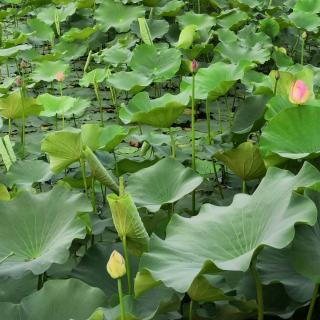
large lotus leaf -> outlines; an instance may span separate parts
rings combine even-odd
[[[86,124],[81,127],[81,134],[83,143],[88,146],[93,150],[102,149],[108,151],[112,150],[129,134],[131,130],[127,130],[123,127],[119,125],[110,125],[103,127],[97,124]]]
[[[150,36],[152,40],[159,38],[161,38],[168,32],[169,28],[169,23],[165,20],[150,19],[146,19],[146,22],[148,25],[150,33]],[[138,22],[134,22],[131,26],[131,28],[132,32],[136,34],[138,36],[140,36],[140,29],[139,24]]]
[[[107,80],[107,82],[113,87],[117,89],[127,91],[138,92],[142,90],[143,88],[148,86],[152,81],[152,79],[148,76],[138,73],[140,72],[130,71],[131,72],[119,71],[121,72],[113,73]]]
[[[70,16],[74,14],[76,10],[76,4],[74,3],[70,3],[58,9],[56,6],[52,5],[45,7],[41,8],[37,15],[37,18],[45,23],[49,25],[51,25],[55,23],[56,18],[58,18],[59,22],[63,22],[64,21]]]
[[[237,148],[225,151],[224,152],[215,154],[216,158],[221,161],[229,168],[238,176],[245,181],[256,179],[261,177],[265,175],[266,170],[265,166],[260,154],[258,147],[251,142],[245,142],[240,144]]]
[[[80,57],[85,55],[88,49],[88,43],[85,41],[79,42],[81,41],[73,42],[68,42],[61,39],[54,47],[53,49],[53,53],[60,57],[60,56],[63,57],[63,60],[66,61],[74,60]]]
[[[100,289],[91,287],[79,280],[73,279],[67,279],[65,280],[51,280],[45,283],[43,289],[30,295],[22,300],[20,304],[16,305],[10,304],[1,304],[0,302],[1,311],[7,312],[11,316],[5,319],[16,320],[24,319],[22,320],[68,320],[72,319],[81,320],[85,320],[99,307],[106,305],[106,297]],[[11,310],[18,310],[17,315]]]
[[[209,204],[203,205],[198,216],[186,218],[177,215],[173,216],[167,228],[165,241],[154,235],[150,238],[149,252],[143,254],[141,259],[140,270],[147,269],[155,280],[161,280],[166,286],[171,287],[180,292],[187,292],[194,278],[203,270],[215,266],[223,270],[240,271],[245,271],[249,268],[253,255],[264,245],[280,249],[285,247],[294,239],[294,227],[297,222],[312,225],[316,222],[317,212],[315,205],[309,198],[293,191],[300,187],[305,187],[311,185],[320,180],[320,172],[309,163],[305,163],[300,172],[296,175],[284,170],[273,167],[269,169],[265,177],[252,195],[240,194],[236,195],[231,205],[226,207],[220,207]]]
[[[247,13],[243,11],[235,9],[231,9],[233,10],[226,10],[219,16],[217,20],[217,24],[226,29],[236,28],[238,26],[245,22],[249,17]]]
[[[273,116],[274,117],[282,111],[286,109],[292,108],[296,108],[297,106],[289,101],[288,97],[282,96],[274,96],[268,101],[267,105],[267,109],[265,113],[264,118],[268,121],[272,120]]]
[[[175,45],[177,48],[184,49],[189,49],[192,45],[196,37],[197,26],[192,24],[191,24],[182,29],[180,33],[178,41]]]
[[[41,151],[48,153],[50,161],[50,167],[53,172],[57,173],[68,167],[71,164],[75,162],[80,160],[82,143],[81,140],[81,130],[68,131],[70,130],[65,130],[61,131],[54,132],[45,137],[41,145]]]
[[[88,87],[96,82],[96,83],[100,83],[104,81],[107,75],[106,69],[102,68],[97,68],[85,74],[84,75],[82,78],[79,82],[80,86]]]
[[[263,123],[263,117],[266,105],[269,98],[267,95],[260,95],[258,96],[251,96],[243,101],[239,106],[235,115],[233,122],[232,128],[232,132],[239,134],[244,134],[255,130],[260,127]]]
[[[229,60],[233,63],[236,64],[243,60],[262,64],[270,59],[272,44],[271,39],[264,33],[258,33],[250,28],[247,27],[238,33],[238,37],[233,41],[221,42],[216,46],[215,50],[220,53],[222,57]]]
[[[260,141],[260,149],[263,156],[265,156],[273,153],[285,158],[296,159],[304,158],[310,155],[315,155],[320,153],[320,140],[317,132],[320,119],[320,107],[304,106],[297,106],[297,107],[284,110],[274,117],[271,120],[263,130]]]
[[[75,98],[67,96],[55,96],[48,93],[44,93],[46,94],[39,95],[36,100],[38,104],[42,105],[43,109],[40,114],[40,116],[51,117],[55,116],[57,114],[61,115],[63,112],[65,117],[71,117],[74,115],[80,115],[84,113],[86,109],[90,106],[90,101],[79,98]]]
[[[257,267],[262,283],[266,285],[272,283],[279,282],[283,284],[288,294],[293,300],[304,303],[310,299],[312,295],[314,287],[314,283],[301,275],[295,270],[290,258],[291,250],[287,248],[280,250],[267,247],[263,249],[262,253],[259,254],[257,262]],[[299,225],[297,228],[297,234],[299,231]]]
[[[109,29],[113,27],[119,32],[126,32],[130,30],[130,26],[133,21],[140,17],[144,16],[144,10],[143,6],[125,5],[119,2],[116,2],[112,0],[104,0],[95,12],[95,17],[97,21],[101,24],[104,31],[108,31]]]
[[[126,124],[131,123],[146,124],[160,128],[170,127],[183,112],[185,108],[188,104],[190,99],[187,94],[183,93],[176,95],[172,95],[168,93],[159,98],[151,100],[147,92],[142,92],[137,94],[134,98],[129,101],[128,106],[122,107],[119,114],[122,121]]]
[[[177,311],[179,307],[180,303],[180,297],[171,289],[165,287],[161,285],[141,295],[139,298],[135,299],[131,296],[124,296],[125,312],[125,319],[130,320],[147,320],[158,319],[155,315],[164,315],[164,319],[170,319],[166,314],[171,311]],[[119,305],[112,308],[102,309],[104,313],[105,320],[117,320],[121,319],[120,314],[120,309]]]
[[[319,13],[320,11],[320,0],[297,0],[297,1],[293,9],[295,10],[293,11],[301,11],[315,13]]]
[[[177,20],[180,26],[180,28],[183,28],[189,25],[195,25],[197,26],[197,30],[206,32],[208,33],[213,26],[214,26],[216,22],[215,18],[207,14],[199,14],[192,12],[194,11],[189,11],[184,14],[180,16],[177,17]]]
[[[134,254],[139,255],[148,249],[149,237],[147,232],[140,217],[139,213],[134,203],[130,194],[117,195],[115,194],[109,194],[107,198],[111,211],[114,224],[120,239],[126,238],[128,242],[129,247]]]
[[[131,58],[132,53],[129,49],[125,48],[122,47],[118,45],[114,45],[114,46],[105,49],[100,52],[98,58],[98,62],[101,62],[101,60],[109,64],[113,64],[117,65],[122,63],[125,64],[129,62]]]
[[[96,26],[94,27],[87,27],[83,29],[76,28],[72,28],[67,31],[67,32],[63,34],[62,38],[63,40],[68,42],[79,41],[83,41],[90,37],[91,35],[97,31],[98,27]]]
[[[289,15],[289,19],[292,21],[295,26],[304,30],[311,32],[317,32],[320,25],[320,18],[317,14],[308,12],[300,11],[294,11]]]
[[[109,276],[106,272],[106,263],[114,249],[124,255],[123,251],[123,247],[121,243],[100,242],[90,247],[80,262],[72,271],[71,276],[79,279],[94,287],[97,287],[104,291],[110,301],[112,298],[112,296],[117,295],[117,282]],[[138,267],[138,258],[131,255],[129,256],[130,262],[130,267],[132,271],[132,275],[136,274]],[[124,292],[127,292],[127,281],[123,281],[123,288]]]
[[[56,79],[56,75],[58,72],[62,72],[66,74],[69,72],[69,65],[64,63],[64,62],[60,60],[58,61],[49,61],[37,62],[36,66],[31,76],[34,81],[43,81],[50,82],[55,80]]]
[[[13,163],[10,168],[7,174],[7,182],[9,186],[15,185],[30,186],[35,182],[44,182],[50,180],[52,176],[52,172],[51,171],[48,163],[41,160],[25,160],[19,161]]]
[[[150,77],[156,82],[161,82],[169,79],[173,77],[180,68],[181,60],[181,54],[178,49],[170,48],[158,48],[152,45],[143,44],[139,45],[134,49],[132,58],[129,64],[132,69],[137,72],[143,74],[148,77]]]
[[[24,45],[20,45],[13,47],[8,48],[0,49],[0,57],[2,58],[6,58],[11,57],[21,52],[22,51],[24,51],[32,49],[32,46],[28,44],[22,44]]]
[[[88,212],[92,208],[82,194],[77,194],[63,187],[59,186],[54,188],[49,192],[35,195],[25,191],[18,194],[17,197],[10,201],[0,201],[0,214],[1,218],[0,233],[0,257],[5,258],[0,265],[0,276],[10,276],[18,278],[30,271],[37,275],[43,273],[54,263],[62,264],[65,263],[69,255],[69,248],[72,242],[76,238],[84,238],[86,234],[84,224],[77,217],[77,212]]]
[[[22,119],[24,114],[25,117],[33,115],[37,115],[41,112],[42,108],[41,106],[37,104],[35,99],[26,97],[21,97],[20,91],[15,91],[6,97],[0,98],[0,115],[5,118],[10,119]]]
[[[51,27],[42,21],[38,19],[34,18],[35,19],[29,19],[27,20],[27,24],[29,29],[32,33],[32,37],[42,41],[52,41],[54,34],[54,32]]]
[[[158,211],[163,204],[171,203],[175,202],[194,190],[201,184],[203,179],[192,170],[183,166],[183,165],[176,160],[171,158],[166,158],[159,161],[155,164],[145,169],[143,169],[131,175],[128,180],[126,191],[132,195],[133,199],[138,206],[147,208],[149,211],[154,212]]]
[[[221,96],[225,95],[234,84],[237,80],[241,79],[244,75],[244,73],[249,66],[247,63],[241,63],[237,65],[223,63],[223,62],[212,63],[208,68],[200,68],[197,73],[195,77],[195,95],[196,99],[200,99],[204,100],[208,98],[211,100],[214,100]],[[192,88],[192,77],[186,77],[182,79],[181,87],[181,91],[187,90],[187,91],[191,96]]]
[[[159,6],[156,8],[155,9],[155,14],[159,16],[174,17],[178,14],[178,13],[185,5],[186,4],[182,1],[178,0],[170,0],[168,1],[164,1],[163,6]]]
[[[309,279],[315,284],[320,284],[320,273],[319,269],[320,253],[320,217],[318,214],[318,219],[316,224],[312,227],[303,226],[303,225],[297,227],[296,235],[292,245],[291,254],[291,258],[294,266],[297,271],[301,274]],[[319,192],[309,191],[308,190],[307,195],[315,202],[319,213],[320,207],[320,196]]]

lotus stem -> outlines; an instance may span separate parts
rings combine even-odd
[[[269,4],[268,7],[270,8],[272,5],[273,0],[269,0]]]
[[[171,142],[171,149],[172,157],[175,158],[176,158],[176,145],[173,132],[172,133],[172,129],[170,126],[169,130]]]
[[[64,109],[64,105],[63,103],[62,110],[62,129],[64,129],[65,121]],[[61,97],[63,96],[62,83],[62,81],[59,81],[59,92]]]
[[[83,72],[83,74],[85,74],[90,64],[92,57],[92,50],[90,50],[87,57]]]
[[[201,12],[201,2],[202,1],[198,0],[198,14],[202,13]]]
[[[191,120],[192,140],[192,168],[195,172],[196,170],[196,155],[195,136],[195,73],[193,73],[192,76],[192,105]],[[192,193],[192,210],[193,216],[195,213],[195,189]]]
[[[95,186],[95,180],[93,176],[92,175],[91,184],[91,200],[94,214],[95,213],[97,212],[96,207],[96,201]]]
[[[304,32],[301,36],[301,55],[300,64],[303,65],[304,63],[304,58],[305,44],[306,36],[305,38],[306,33]]]
[[[213,159],[213,166],[215,177],[218,187],[219,193],[221,197],[221,199],[225,199],[224,198],[221,185],[219,180],[217,170],[215,161]]]
[[[242,182],[242,193],[247,193],[247,187],[246,182],[244,179]]]
[[[8,118],[8,133],[9,137],[11,137],[12,131],[12,122],[11,118]]]
[[[115,170],[116,176],[119,176],[119,171],[117,162],[117,158],[115,152],[115,150],[113,150],[113,154],[115,163]]]
[[[129,295],[131,295],[131,271],[129,258],[127,248],[127,241],[126,236],[123,236],[122,241],[123,248],[125,261],[126,269],[127,280],[128,290]]]
[[[88,191],[86,176],[86,172],[85,161],[83,158],[80,158],[80,164],[81,170],[85,191],[87,198],[89,198]]]
[[[99,105],[100,112],[100,116],[101,126],[103,127],[104,125],[103,110],[101,97],[100,97],[98,84],[95,79],[93,84],[96,97],[97,100]]]
[[[123,300],[123,294],[122,287],[121,278],[118,278],[117,280],[118,284],[118,288],[119,300],[121,315],[121,320],[125,320],[125,308]]]
[[[311,320],[312,318],[313,313],[314,309],[318,294],[319,288],[319,284],[316,284],[314,288],[312,299],[309,307],[307,318],[307,320]]]
[[[211,129],[210,108],[208,98],[206,100],[206,113],[207,129],[207,142],[210,146],[211,144]]]
[[[190,301],[189,310],[189,320],[192,320],[193,318],[193,300]]]
[[[263,292],[262,285],[260,279],[260,278],[255,266],[256,262],[254,258],[254,260],[251,264],[251,271],[255,281],[257,295],[258,313],[258,320],[263,320],[264,318],[264,311]]]
[[[22,158],[24,158],[25,154],[25,129],[26,123],[25,116],[24,99],[24,92],[23,88],[24,84],[24,80],[22,80],[22,86],[20,89],[21,104],[22,108],[22,122],[21,135],[22,153]]]

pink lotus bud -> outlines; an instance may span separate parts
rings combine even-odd
[[[18,76],[15,81],[16,86],[21,87],[23,82],[23,81],[20,76]]]
[[[198,69],[199,67],[199,63],[194,59],[193,59],[190,65],[190,69],[191,73],[195,73]]]
[[[301,80],[296,80],[296,81],[292,83],[289,96],[289,101],[294,104],[303,104],[308,100],[309,96],[309,90],[306,84]]]
[[[60,82],[64,81],[65,77],[65,76],[64,72],[60,71],[56,73],[56,77],[55,75],[57,81]]]

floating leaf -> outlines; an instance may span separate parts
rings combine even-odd
[[[42,62],[37,62],[34,70],[31,76],[34,81],[43,81],[50,82],[55,80],[56,79],[56,75],[58,72],[62,72],[66,75],[69,71],[69,65],[64,63],[63,61],[44,61]]]

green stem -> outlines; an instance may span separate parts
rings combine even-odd
[[[193,73],[192,76],[192,105],[191,120],[192,140],[192,168],[195,172],[196,168],[196,155],[195,136],[195,73]],[[192,193],[192,213],[194,216],[195,212],[195,202],[196,204],[195,189]]]
[[[192,320],[193,318],[192,314],[193,316],[193,300],[190,301],[189,310],[189,320]]]
[[[96,201],[95,186],[95,180],[93,176],[92,175],[91,186],[91,200],[94,214],[95,213],[97,212],[96,207]]]
[[[302,66],[304,63],[304,54],[305,44],[305,40],[302,36],[301,45],[301,60],[300,62]]]
[[[64,109],[64,105],[63,103],[62,110],[62,129],[64,129],[65,121]],[[59,91],[61,98],[63,94],[62,86],[62,83],[63,82],[59,81]]]
[[[219,181],[217,170],[215,161],[213,159],[213,166],[215,177],[218,187],[219,193],[221,197],[221,199],[225,199],[224,198],[221,185]]]
[[[89,198],[88,191],[86,176],[86,172],[85,161],[83,158],[80,158],[80,164],[82,176],[84,185],[85,191],[87,198]]]
[[[198,14],[202,13],[201,12],[201,2],[202,1],[198,0]]]
[[[242,182],[242,193],[247,193],[247,187],[246,182],[244,179]]]
[[[117,278],[118,286],[119,302],[120,306],[121,316],[121,320],[125,320],[125,308],[123,300],[123,296],[122,287],[121,278],[119,278],[118,280]]]
[[[123,236],[122,241],[123,248],[125,260],[126,267],[126,271],[128,287],[128,292],[130,296],[131,294],[131,272],[129,259],[128,254],[127,247],[126,236]]]
[[[117,158],[115,152],[115,150],[113,150],[113,154],[115,163],[115,170],[117,178],[119,175],[119,171],[117,162]]]
[[[26,123],[25,116],[24,99],[24,92],[22,86],[20,89],[21,102],[22,110],[22,124],[21,135],[22,153],[22,158],[24,158],[25,152],[25,129]],[[24,81],[23,79],[22,81]],[[23,87],[23,84],[22,85]]]
[[[175,158],[176,158],[176,145],[173,132],[172,133],[172,129],[170,126],[169,130],[171,142],[171,149],[172,157]]]
[[[12,122],[11,118],[8,118],[8,133],[9,137],[11,137],[12,131]]]
[[[206,99],[206,113],[207,129],[207,142],[210,146],[211,144],[211,129],[210,108],[208,99]]]
[[[99,88],[97,83],[95,79],[93,84],[95,93],[99,106],[100,112],[100,117],[101,125],[103,128],[104,124],[103,111],[102,102],[99,92]]]
[[[319,289],[319,284],[316,284],[314,288],[312,299],[309,307],[307,318],[307,320],[311,320],[317,298]]]
[[[260,280],[259,275],[256,269],[255,264],[257,262],[253,261],[251,265],[251,271],[253,275],[255,281],[257,294],[258,313],[258,317],[257,320],[263,320],[264,318],[264,311],[263,294],[262,285]]]
[[[273,0],[269,0],[269,4],[268,7],[270,8],[272,5]]]
[[[277,90],[278,84],[279,79],[276,79],[274,89],[274,96],[278,95],[277,94]]]

